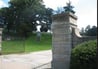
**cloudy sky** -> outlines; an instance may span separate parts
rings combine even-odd
[[[76,12],[75,16],[76,14],[78,17],[77,24],[79,29],[83,28],[81,27],[86,27],[88,25],[92,25],[90,26],[96,25],[97,27],[97,0],[69,0],[73,3],[72,4],[75,8],[74,9]],[[48,7],[49,7],[55,10],[56,9],[58,8],[56,7],[61,7],[66,6],[66,2],[68,2],[68,0],[43,0],[45,5]],[[9,0],[0,0],[0,8],[3,7],[8,6],[7,3]]]

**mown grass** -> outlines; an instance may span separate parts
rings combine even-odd
[[[36,51],[47,50],[51,49],[52,43],[52,38],[51,34],[45,33],[41,35],[41,39],[39,42],[37,39],[36,34],[34,34],[28,38],[27,38],[24,40],[15,40],[11,41],[13,40],[7,41],[3,41],[2,44],[2,53],[4,54],[17,53],[22,53],[26,52],[24,53],[32,52]]]

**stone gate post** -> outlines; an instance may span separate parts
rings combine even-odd
[[[69,69],[70,67],[70,59],[71,55],[72,41],[72,36],[71,38],[72,34],[71,36],[72,32],[71,30],[72,24],[75,24],[77,19],[77,17],[73,14],[69,12],[70,13],[67,13],[57,14],[53,16],[52,31],[53,32],[52,37],[52,48],[53,46],[52,51],[52,69]]]
[[[2,38],[2,32],[3,28],[0,28],[0,56],[2,53],[2,44],[1,46]]]

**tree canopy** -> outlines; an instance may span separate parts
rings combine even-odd
[[[7,7],[1,8],[0,12],[1,14],[0,16],[4,17],[4,22],[5,20],[4,25],[4,30],[5,28],[4,32],[10,34],[8,33],[12,33],[10,32],[14,33],[24,36],[22,35],[27,36],[29,35],[27,34],[33,32],[31,31],[36,31],[37,29],[37,25],[41,25],[42,30],[40,31],[44,31],[46,28],[47,30],[52,28],[50,26],[52,22],[52,21],[51,17],[52,13],[53,10],[50,8],[46,8],[44,4],[43,6],[43,1],[41,0],[10,0],[9,5],[9,7]]]

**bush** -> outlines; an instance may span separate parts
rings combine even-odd
[[[98,41],[95,40],[91,41],[85,42],[77,46],[72,50],[71,63],[71,69],[97,69],[96,63],[97,65],[96,60],[96,55],[97,51],[96,53],[97,46],[97,42]]]

